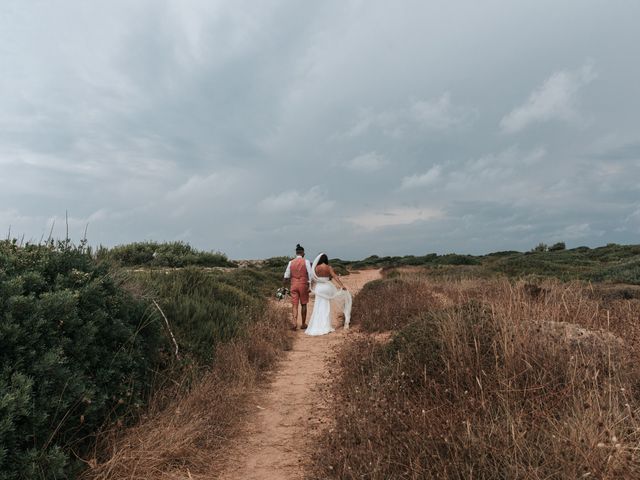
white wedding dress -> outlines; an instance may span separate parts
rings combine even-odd
[[[331,305],[332,301],[335,303],[342,302],[345,319],[344,328],[348,330],[350,321],[352,300],[351,294],[348,291],[339,289],[332,283],[330,277],[318,277],[315,271],[322,253],[314,261],[312,268],[313,282],[315,285],[313,289],[315,298],[312,315],[305,333],[312,336],[324,335],[335,331],[332,325],[331,310]]]

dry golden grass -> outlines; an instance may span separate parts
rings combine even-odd
[[[424,280],[416,276],[410,275],[387,279],[375,280],[366,284],[356,298],[366,298],[366,302],[356,300],[357,307],[353,309],[352,318],[352,325],[359,325],[364,329],[371,332],[393,330],[405,325],[411,317],[424,311],[437,303],[436,295],[430,290],[422,288]]]
[[[291,340],[286,315],[281,309],[269,308],[261,319],[249,327],[245,334],[217,348],[214,368],[189,391],[168,402],[165,397],[159,397],[147,416],[136,426],[121,432],[105,435],[101,442],[100,450],[106,458],[90,462],[91,466],[85,473],[84,478],[94,480],[130,479],[135,480],[215,478],[215,474],[221,463],[216,457],[216,453],[242,420],[245,413],[245,400],[267,370],[275,363],[281,352],[289,348]]]
[[[333,429],[324,436],[315,463],[314,478],[367,479],[571,479],[578,478],[623,479],[640,478],[640,335],[639,300],[602,295],[589,285],[548,281],[536,286],[500,280],[433,281],[412,272],[364,289],[354,302],[354,316],[365,331],[383,331],[389,324],[400,326],[386,345],[367,336],[347,346],[340,360],[342,372],[335,389],[337,411]],[[403,291],[410,285],[417,304],[410,303]],[[404,299],[400,304],[386,305],[399,297]]]

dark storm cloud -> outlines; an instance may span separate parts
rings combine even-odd
[[[374,253],[477,252],[500,249],[527,249],[539,242],[566,241],[570,245],[636,241],[640,228],[640,136],[637,125],[640,96],[639,34],[635,24],[640,8],[634,1],[606,5],[593,1],[516,3],[504,1],[474,2],[303,2],[152,1],[93,4],[71,0],[55,3],[13,0],[0,6],[0,225],[37,240],[54,222],[62,228],[65,209],[71,212],[71,232],[79,237],[88,222],[91,242],[109,244],[145,239],[186,240],[202,248],[220,249],[237,258],[285,254],[299,241],[312,252],[321,249],[346,258]]]

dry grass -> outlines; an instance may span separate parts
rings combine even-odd
[[[549,281],[534,288],[522,282],[514,284],[504,280],[466,280],[435,283],[412,273],[364,290],[355,300],[354,311],[366,331],[381,331],[389,325],[388,315],[403,319],[402,326],[385,345],[368,337],[352,342],[341,355],[342,374],[336,386],[337,404],[334,428],[322,438],[322,444],[317,450],[315,478],[365,479],[500,479],[570,479],[579,478],[618,479],[640,478],[640,343],[639,300],[603,297],[588,285]],[[423,308],[418,312],[408,300],[391,307],[395,298],[402,297],[408,281]],[[431,305],[421,299],[432,298]]]
[[[405,276],[372,281],[365,285],[356,298],[351,321],[352,325],[359,325],[365,330],[370,332],[391,330],[399,328],[407,323],[412,316],[422,312],[436,304],[437,300],[433,292],[422,287],[424,280],[412,275],[403,275]]]
[[[244,334],[217,349],[215,364],[212,370],[188,392],[180,395],[166,406],[166,397],[158,398],[156,405],[138,425],[123,432],[116,432],[102,439],[100,451],[106,452],[107,458],[102,459],[98,465],[96,461],[90,461],[92,467],[86,471],[84,478],[93,480],[132,479],[130,480],[212,478],[221,464],[215,454],[241,421],[245,412],[245,400],[267,370],[272,367],[282,351],[290,348],[291,337],[288,333],[286,315],[281,309],[269,308],[262,319],[251,325]]]

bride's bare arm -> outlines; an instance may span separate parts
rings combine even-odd
[[[331,275],[331,278],[335,280],[342,289],[346,290],[346,288],[342,282],[341,281],[339,277],[335,272],[332,267],[329,267]]]

